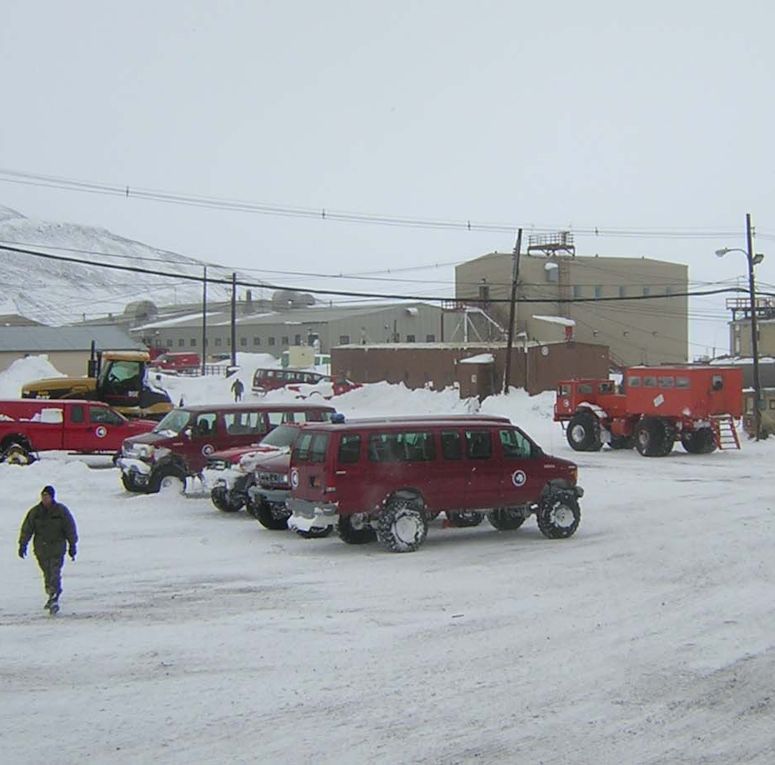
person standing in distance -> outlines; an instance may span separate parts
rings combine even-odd
[[[231,389],[233,393],[235,402],[240,402],[242,399],[242,395],[244,391],[244,385],[240,379],[236,378],[232,384]]]
[[[54,486],[47,485],[42,489],[40,502],[29,510],[21,526],[18,553],[20,558],[26,558],[28,542],[33,538],[33,549],[40,568],[43,574],[45,590],[49,597],[44,607],[53,615],[59,611],[59,597],[62,591],[61,576],[66,548],[72,561],[75,561],[78,540],[75,520],[66,506],[56,501]]]

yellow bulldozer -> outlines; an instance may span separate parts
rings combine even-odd
[[[127,417],[139,417],[151,419],[160,419],[173,408],[169,394],[149,381],[148,368],[150,357],[145,351],[96,351],[93,343],[86,377],[62,377],[37,380],[22,386],[22,398],[71,399],[80,399],[104,401]]]

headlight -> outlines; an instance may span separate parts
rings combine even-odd
[[[155,448],[151,447],[151,452],[153,456],[153,461],[158,461],[162,459],[171,453],[171,451],[169,448],[161,447]]]

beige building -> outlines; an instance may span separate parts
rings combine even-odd
[[[729,351],[733,356],[749,358],[753,356],[750,314],[750,298],[731,298],[727,300],[727,307],[732,313],[733,318],[729,325],[730,334]],[[775,357],[775,299],[769,297],[756,295],[756,309],[758,352],[760,357]]]
[[[416,302],[412,303],[339,306],[310,306],[241,314],[236,317],[236,350],[253,353],[268,353],[278,357],[291,346],[318,344],[321,353],[329,353],[334,346],[352,344],[364,345],[376,343],[432,343],[461,336],[459,316],[431,304]],[[147,345],[167,348],[172,351],[189,351],[201,353],[202,341],[202,314],[198,313],[148,323],[131,330],[133,336]],[[231,352],[231,318],[230,311],[208,311],[206,323],[207,333],[206,355],[210,358]]]
[[[66,327],[32,326],[2,326],[0,330],[0,371],[7,369],[15,360],[29,356],[45,355],[53,366],[62,373],[68,376],[86,376],[92,341],[97,350],[144,350],[143,346],[134,340],[123,330],[117,326]]]
[[[688,266],[645,258],[601,257],[583,257],[566,254],[531,253],[520,256],[515,323],[515,331],[528,341],[557,341],[571,331],[578,342],[608,345],[612,363],[619,365],[673,363],[687,362],[688,354]],[[458,300],[475,303],[484,308],[501,326],[508,326],[513,267],[513,254],[495,252],[466,262],[456,268],[456,296]]]

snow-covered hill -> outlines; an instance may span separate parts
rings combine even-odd
[[[19,314],[50,325],[57,325],[123,311],[129,302],[148,299],[159,305],[194,302],[201,298],[200,283],[135,273],[48,259],[0,249],[0,264],[4,277],[4,289],[0,298],[0,314]],[[203,264],[197,260],[118,236],[105,229],[68,223],[57,223],[29,218],[14,210],[0,205],[0,245],[44,252],[102,264],[128,265],[166,272],[200,276]],[[230,294],[227,286],[210,285],[207,292],[211,300],[227,300]],[[209,276],[226,277],[209,268]]]

